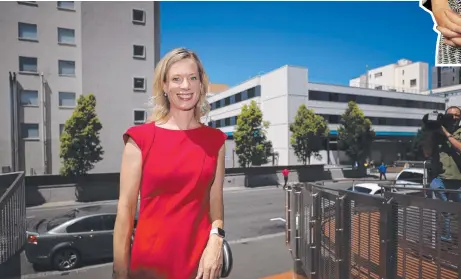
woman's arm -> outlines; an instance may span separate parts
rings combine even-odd
[[[113,252],[114,274],[113,278],[122,279],[128,278],[128,273],[130,253],[131,239],[133,230],[134,220],[137,208],[138,196],[142,171],[142,154],[140,148],[130,137],[126,144],[123,152],[120,176],[120,191],[117,209],[117,214],[114,231],[113,246]]]
[[[212,223],[212,228],[219,228],[223,229],[224,223],[224,215],[223,192],[223,186],[225,174],[225,144],[223,144],[219,151],[218,158],[217,167],[214,181],[211,187],[210,192],[210,216]]]

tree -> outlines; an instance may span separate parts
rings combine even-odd
[[[325,137],[329,134],[328,124],[322,116],[318,115],[311,109],[307,109],[306,105],[302,104],[298,109],[294,122],[290,126],[290,130],[292,134],[290,140],[292,146],[295,154],[298,158],[305,166],[307,161],[310,164],[311,155],[318,159],[322,158],[319,152],[322,148],[322,143],[323,137]]]
[[[71,117],[66,121],[64,129],[60,139],[60,156],[63,164],[60,173],[65,176],[83,176],[89,171],[94,168],[94,164],[101,160],[104,153],[103,149],[100,143],[99,134],[102,126],[95,112],[96,102],[96,98],[92,93],[87,96],[82,95],[78,98],[77,105]]]
[[[359,166],[363,166],[363,163],[370,152],[371,146],[375,133],[372,129],[372,124],[370,120],[366,118],[363,112],[354,101],[350,101],[346,110],[342,116],[338,130],[338,143],[340,148],[343,149],[353,162],[358,162]]]
[[[237,118],[237,124],[233,134],[236,147],[236,153],[241,167],[249,167],[253,165],[259,165],[266,164],[269,160],[269,158],[272,154],[272,143],[268,140],[266,135],[269,124],[267,121],[263,121],[263,117],[262,112],[255,101],[253,101],[248,105],[244,105],[239,116]]]

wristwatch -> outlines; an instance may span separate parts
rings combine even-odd
[[[225,231],[223,229],[219,228],[212,228],[210,232],[210,237],[213,234],[215,234],[222,238],[225,238]]]

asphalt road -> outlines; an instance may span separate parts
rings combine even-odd
[[[239,190],[225,191],[225,219],[226,237],[231,245],[241,245],[246,246],[242,242],[257,240],[271,241],[268,239],[261,238],[261,236],[280,237],[284,233],[285,225],[281,220],[270,221],[274,218],[284,218],[284,210],[285,206],[284,193],[282,188],[270,187],[255,189],[243,189]],[[28,219],[37,220],[44,218],[49,218],[63,213],[76,207],[77,206],[68,206],[49,208],[36,208],[27,210]],[[48,278],[48,276],[61,274],[55,271],[35,271],[23,255],[21,265],[23,278]],[[108,212],[116,212],[116,203],[100,205]]]

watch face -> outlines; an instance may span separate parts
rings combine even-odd
[[[223,237],[225,237],[225,231],[223,229],[219,228],[218,229],[218,234]]]

